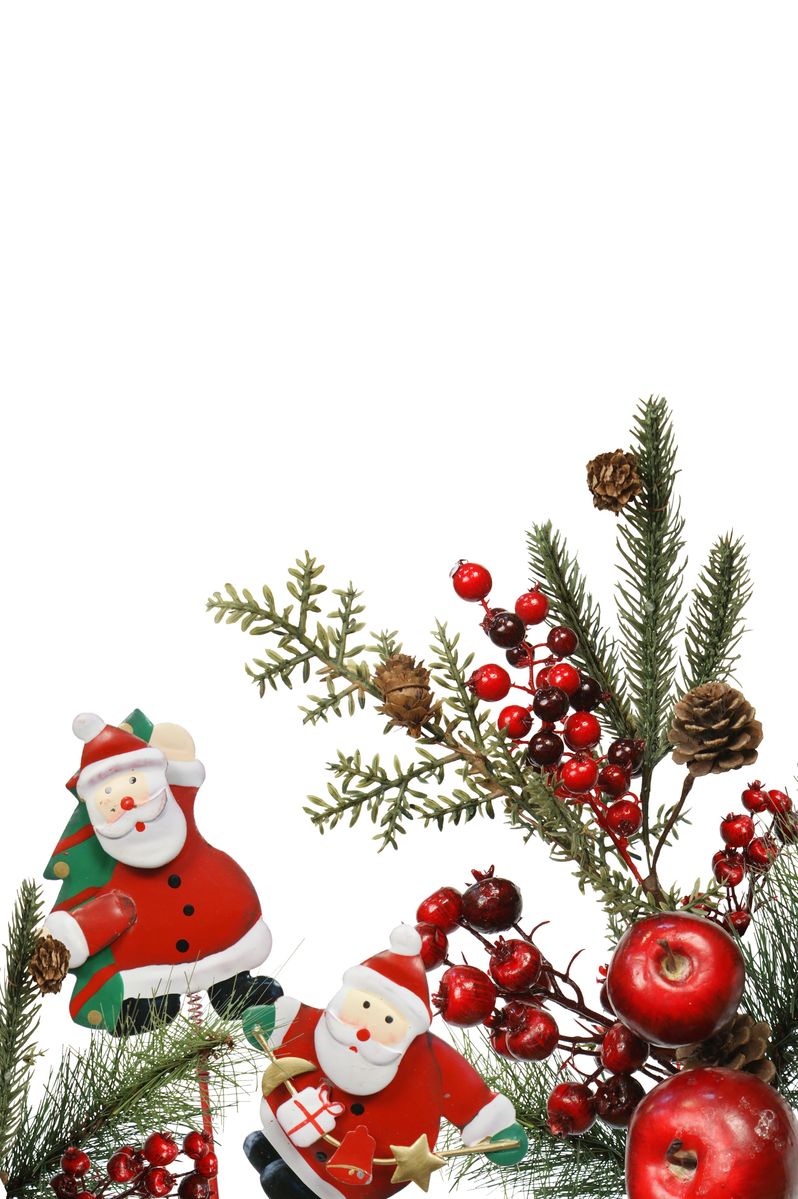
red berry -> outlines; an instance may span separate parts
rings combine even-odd
[[[793,806],[790,798],[788,794],[779,790],[768,790],[768,810],[776,815],[785,815],[791,811]]]
[[[526,1061],[540,1061],[550,1056],[556,1047],[559,1039],[559,1031],[556,1021],[549,1013],[541,1009],[530,1007],[524,1024],[519,1029],[508,1031],[507,1046],[513,1058]]]
[[[150,1135],[145,1142],[143,1149],[145,1159],[154,1166],[168,1165],[175,1160],[179,1153],[179,1148],[171,1133],[161,1133],[157,1132]]]
[[[590,711],[599,706],[603,696],[602,688],[595,679],[587,675],[582,675],[578,686],[570,697],[572,708],[577,711]]]
[[[535,686],[537,690],[548,686],[551,666],[543,666],[538,672],[535,681]]]
[[[49,1184],[59,1199],[74,1199],[77,1193],[77,1185],[75,1177],[69,1174],[61,1173],[56,1175],[51,1179]]]
[[[595,715],[591,713],[576,712],[569,716],[565,723],[564,730],[564,737],[567,745],[574,751],[589,749],[594,747],[599,743],[601,736],[601,724]]]
[[[547,730],[541,730],[533,736],[530,740],[527,752],[527,758],[531,764],[544,768],[556,766],[559,762],[564,751],[564,745],[561,737],[557,734]]]
[[[74,1147],[66,1149],[61,1159],[61,1167],[64,1172],[73,1176],[79,1177],[85,1174],[90,1168],[91,1164],[90,1159],[87,1154],[78,1148]]]
[[[572,654],[577,647],[578,639],[574,631],[566,626],[555,626],[549,632],[547,639],[547,644],[550,650],[559,657],[566,657]]]
[[[422,939],[420,954],[425,968],[428,972],[439,967],[446,958],[448,950],[448,940],[443,931],[435,925],[430,923],[420,923],[415,926]]]
[[[611,744],[607,752],[607,761],[614,765],[620,765],[628,770],[630,774],[637,774],[641,768],[645,751],[645,741],[628,738],[618,739]]]
[[[183,1143],[183,1153],[191,1159],[196,1159],[202,1157],[208,1150],[208,1138],[205,1134],[198,1131],[191,1131],[186,1134]]]
[[[210,1186],[206,1179],[195,1173],[190,1173],[183,1177],[178,1188],[178,1196],[182,1199],[208,1199],[210,1192]]]
[[[737,936],[742,937],[749,927],[752,919],[750,912],[744,909],[741,909],[733,911],[727,912],[723,922],[725,927],[731,932],[736,933]]]
[[[717,852],[713,858],[713,872],[717,881],[726,886],[735,887],[741,883],[745,874],[745,864],[741,855],[733,850],[728,849]]]
[[[92,1192],[82,1190],[77,1192],[75,1199],[97,1199],[96,1195]]]
[[[613,1015],[615,1014],[610,1001],[607,983],[605,979],[601,986],[599,995],[602,1008],[610,1014]]]
[[[762,784],[759,780],[755,780],[742,792],[742,801],[745,807],[751,812],[756,814],[767,810],[769,803],[769,795],[763,788]]]
[[[215,1178],[218,1173],[218,1159],[214,1152],[210,1151],[195,1161],[195,1172],[204,1178]]]
[[[617,1021],[604,1034],[601,1051],[601,1062],[605,1068],[616,1074],[630,1074],[640,1069],[648,1058],[650,1051],[650,1045],[622,1023]]]
[[[770,869],[778,855],[778,846],[771,836],[755,837],[745,850],[745,860],[749,867],[759,872],[763,873]]]
[[[501,710],[496,724],[500,730],[505,730],[511,740],[518,740],[524,737],[530,732],[533,722],[532,716],[528,709],[518,705],[511,705]]]
[[[508,1058],[512,1057],[507,1046],[507,1030],[499,1028],[491,1031],[490,1036],[490,1043],[495,1052],[501,1056]]]
[[[499,987],[510,992],[523,992],[529,990],[538,980],[542,966],[542,956],[537,948],[528,942],[514,939],[507,941],[500,937],[497,941],[491,954],[489,970],[492,977]]]
[[[145,1193],[158,1199],[169,1195],[174,1185],[175,1180],[172,1174],[161,1166],[153,1166],[144,1174],[140,1185]]]
[[[553,1090],[548,1100],[547,1107],[548,1124],[553,1135],[559,1136],[580,1135],[588,1130],[594,1122],[596,1114],[596,1106],[595,1097],[586,1085],[574,1083],[561,1083]]]
[[[567,662],[560,662],[553,665],[549,670],[548,682],[551,686],[561,689],[571,698],[581,684],[581,673],[571,664]]]
[[[436,925],[443,933],[448,934],[454,931],[458,927],[462,912],[462,895],[456,888],[445,886],[440,888],[422,902],[417,909],[416,918],[420,923]]]
[[[505,698],[510,689],[511,681],[509,674],[504,668],[496,664],[487,664],[474,671],[468,684],[475,692],[480,699],[489,702],[497,701]]]
[[[121,1150],[112,1156],[109,1160],[106,1167],[109,1178],[113,1181],[123,1183],[128,1182],[135,1177],[140,1170],[129,1151]]]
[[[539,1009],[530,1002],[519,1000],[511,1000],[505,1004],[498,1014],[501,1027],[505,1027],[510,1031],[517,1031],[526,1026],[529,1021],[533,1019]]]
[[[549,603],[547,598],[538,588],[520,595],[515,604],[515,614],[527,625],[535,625],[540,623],[546,618],[549,608]]]
[[[492,585],[492,579],[488,570],[479,564],[461,561],[455,569],[452,575],[453,584],[455,591],[460,598],[470,602],[477,602],[483,600],[490,592]]]
[[[569,702],[567,694],[557,686],[548,686],[536,691],[533,700],[533,711],[544,723],[553,723],[563,717],[568,710]]]
[[[721,822],[720,829],[721,837],[727,846],[734,848],[745,848],[753,838],[755,830],[753,820],[750,815],[742,814],[736,815],[731,813]]]
[[[573,794],[583,794],[591,790],[596,784],[599,772],[598,766],[594,759],[582,755],[578,755],[561,765],[560,776],[565,787]]]
[[[487,624],[487,632],[490,639],[495,645],[505,649],[519,646],[525,639],[525,627],[523,621],[515,614],[503,610],[499,610],[489,617]]]
[[[437,994],[433,996],[433,1002],[440,1010],[446,1022],[461,1027],[470,1027],[482,1023],[490,1014],[496,1002],[496,988],[488,975],[478,968],[466,965],[457,965],[449,968],[442,976]]]
[[[626,770],[620,765],[607,764],[600,771],[597,782],[602,792],[615,797],[620,797],[629,791],[630,779]]]
[[[626,1074],[616,1074],[598,1087],[596,1095],[596,1111],[599,1118],[612,1127],[624,1128],[628,1126],[635,1111],[646,1094],[644,1089],[638,1080]]]
[[[619,836],[626,838],[634,836],[640,829],[642,822],[642,813],[639,805],[632,800],[626,799],[620,799],[611,804],[606,813],[606,827],[612,832]]]
[[[516,924],[520,918],[522,911],[522,896],[516,884],[506,879],[493,877],[493,866],[486,872],[472,871],[477,881],[466,890],[462,898],[462,911],[464,920],[476,931],[484,933],[502,932]]]

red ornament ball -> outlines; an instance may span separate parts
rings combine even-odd
[[[210,1191],[210,1187],[208,1181],[197,1173],[191,1173],[183,1177],[178,1188],[178,1196],[182,1199],[209,1199]]]
[[[487,664],[478,668],[472,675],[469,681],[469,685],[480,699],[487,702],[494,702],[505,698],[509,692],[511,685],[510,675],[504,668],[496,664]]]
[[[448,939],[442,929],[432,923],[420,923],[415,926],[421,937],[422,943],[420,953],[425,969],[431,971],[438,968],[444,961],[448,952]]]
[[[515,604],[515,614],[527,625],[538,625],[546,618],[549,608],[549,603],[547,598],[538,588],[520,595]]]
[[[418,923],[435,925],[445,934],[451,933],[457,929],[462,915],[462,894],[454,887],[444,886],[435,891],[420,904],[417,910],[416,916]]]
[[[487,872],[473,871],[476,881],[463,893],[463,918],[472,929],[484,933],[503,932],[517,923],[521,916],[523,903],[521,893],[516,884],[506,879],[493,877],[493,866]]]
[[[459,1027],[470,1027],[483,1023],[492,1011],[496,1001],[496,989],[494,984],[485,972],[475,967],[464,965],[449,967],[441,978],[438,991],[433,998],[433,1003],[440,1010],[445,1021]]]
[[[532,728],[533,718],[529,710],[519,705],[510,705],[501,710],[496,724],[500,730],[506,731],[511,740],[518,740],[526,737]]]
[[[642,822],[642,812],[638,804],[631,800],[625,799],[619,799],[609,806],[605,818],[607,828],[617,835],[626,838],[634,836],[640,829]]]
[[[172,1174],[162,1166],[152,1166],[143,1176],[141,1183],[141,1188],[145,1194],[161,1199],[165,1196],[169,1195],[173,1188],[175,1180]]]
[[[564,731],[564,737],[567,745],[574,751],[585,750],[595,747],[601,739],[601,726],[599,720],[594,714],[577,712],[571,714],[565,722]]]
[[[75,1177],[79,1177],[85,1174],[90,1168],[91,1164],[89,1156],[77,1147],[70,1147],[63,1154],[61,1160],[61,1167],[64,1172]]]
[[[563,764],[560,771],[560,777],[567,790],[573,794],[583,794],[593,789],[596,785],[599,772],[598,765],[594,759],[581,755],[577,755]]]
[[[559,657],[566,657],[572,654],[577,649],[578,641],[576,633],[567,626],[555,626],[549,632],[547,639],[547,645],[550,650]]]
[[[201,1157],[196,1160],[194,1168],[197,1174],[204,1178],[215,1178],[218,1173],[218,1160],[215,1152],[209,1151]]]
[[[512,1057],[524,1061],[540,1061],[550,1056],[556,1047],[559,1039],[559,1029],[555,1020],[549,1013],[541,1009],[529,1007],[524,1023],[520,1028],[509,1030],[507,1038],[507,1045]]]
[[[154,1166],[168,1165],[175,1160],[179,1153],[179,1148],[173,1136],[167,1132],[157,1132],[150,1135],[144,1143],[143,1151],[145,1159]]]
[[[521,993],[529,990],[537,981],[541,972],[543,960],[540,951],[529,942],[518,939],[505,940],[500,936],[491,954],[489,969],[490,974],[498,986],[507,991]]]
[[[720,829],[721,837],[725,844],[732,848],[745,848],[753,838],[755,830],[753,818],[749,815],[731,813],[721,822]]]
[[[571,664],[567,662],[559,662],[550,667],[548,674],[548,681],[550,686],[558,688],[567,694],[571,699],[581,683],[581,673]]]
[[[547,1101],[547,1114],[549,1127],[553,1135],[558,1136],[580,1135],[586,1132],[594,1123],[596,1116],[596,1103],[594,1095],[585,1084],[575,1083],[563,1083],[555,1087]]]
[[[453,585],[456,593],[461,599],[471,602],[478,602],[482,600],[489,594],[492,587],[492,579],[490,573],[485,567],[475,563],[461,561],[452,574]]]

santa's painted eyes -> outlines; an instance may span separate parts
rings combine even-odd
[[[366,1009],[370,1008],[370,1006],[371,1006],[369,1001],[364,1001],[363,1004],[363,1008]]]
[[[105,794],[110,795],[112,790],[110,786],[105,788]]]
[[[135,784],[137,780],[136,781],[136,776],[131,776],[129,780],[130,784]]]
[[[395,1019],[391,1016],[385,1016],[385,1022],[390,1025],[393,1021]]]

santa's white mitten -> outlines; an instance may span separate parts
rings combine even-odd
[[[325,1086],[318,1087],[308,1086],[280,1106],[275,1113],[278,1122],[294,1145],[300,1148],[305,1148],[315,1143],[323,1135],[331,1132],[335,1125],[336,1118],[344,1112],[343,1104],[331,1102],[331,1094],[329,1088]]]
[[[44,925],[44,931],[66,946],[69,952],[69,969],[75,969],[85,963],[89,955],[89,947],[83,932],[78,923],[72,915],[65,911],[55,911],[50,913]]]

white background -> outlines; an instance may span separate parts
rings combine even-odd
[[[190,728],[209,774],[197,807],[202,832],[235,855],[256,880],[272,930],[285,988],[319,1003],[335,990],[343,967],[384,946],[389,930],[430,890],[491,862],[523,883],[528,920],[552,919],[542,944],[562,957],[585,944],[585,980],[604,957],[601,916],[568,875],[500,824],[408,835],[400,853],[375,854],[367,825],[320,839],[301,812],[304,795],[324,789],[324,763],[334,750],[377,745],[382,721],[370,713],[320,732],[301,727],[295,692],[259,699],[240,668],[256,642],[211,624],[203,602],[223,582],[280,584],[290,560],[308,546],[327,564],[333,585],[354,578],[367,592],[371,627],[400,627],[407,648],[422,654],[434,616],[449,619],[486,658],[489,647],[449,588],[448,567],[461,555],[488,563],[505,603],[526,585],[524,529],[551,514],[580,548],[595,589],[609,605],[614,517],[592,511],[583,466],[594,453],[623,444],[637,396],[667,394],[678,422],[692,578],[715,533],[730,527],[748,536],[757,588],[740,679],[766,725],[762,770],[770,786],[790,782],[795,762],[794,530],[796,243],[794,24],[788,5],[337,3],[207,5],[183,3],[5,5],[0,32],[3,453],[2,713],[5,805],[0,910],[7,911],[21,875],[39,876],[71,806],[63,784],[79,758],[70,720],[85,708],[117,720],[133,706]],[[696,827],[670,862],[686,886],[709,863],[721,814],[739,802],[739,777],[695,788]],[[254,1094],[224,1132],[222,1194],[259,1193],[239,1144],[257,1119]],[[51,1062],[64,1038],[79,1042],[62,997],[46,1002],[41,1041]],[[675,782],[663,767],[659,796],[668,799]],[[411,745],[393,736],[385,748],[409,754]]]

